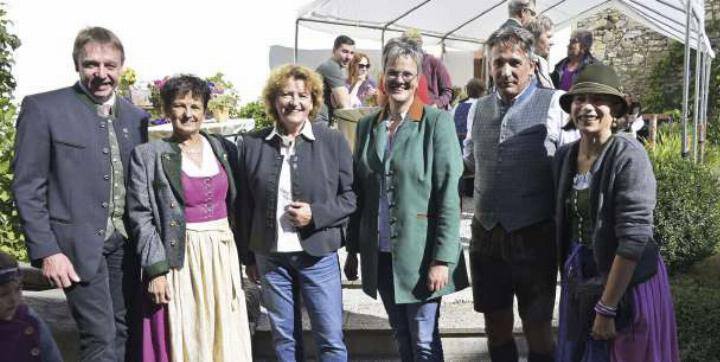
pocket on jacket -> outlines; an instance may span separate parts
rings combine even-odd
[[[76,140],[75,140],[54,139],[53,138],[53,142],[60,146],[61,146],[78,149],[83,149],[87,147],[83,144],[82,144]]]
[[[71,223],[71,221],[69,217],[65,218],[66,217],[62,217],[50,216],[49,219],[50,223],[61,224],[66,225],[70,225]]]

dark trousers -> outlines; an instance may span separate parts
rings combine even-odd
[[[136,343],[138,323],[133,302],[139,283],[139,268],[131,243],[115,232],[106,242],[98,271],[90,280],[84,280],[64,290],[66,295],[71,312],[77,324],[80,335],[80,361],[99,361],[108,362],[139,361],[139,350]]]

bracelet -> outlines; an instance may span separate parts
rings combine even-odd
[[[597,314],[605,317],[612,318],[616,317],[617,313],[617,307],[610,307],[602,303],[602,301],[598,301],[594,308],[594,310]]]

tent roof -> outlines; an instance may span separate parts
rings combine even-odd
[[[447,46],[458,48],[476,48],[507,19],[507,0],[365,0],[361,1],[341,0],[317,0],[300,9],[298,20],[302,26],[321,31],[333,33],[342,32],[357,38],[380,40],[383,28],[387,28],[386,37],[392,37],[409,28],[419,29],[425,37],[428,44],[439,43],[444,39]],[[618,9],[630,17],[658,33],[680,42],[685,43],[686,1],[691,1],[694,22],[704,23],[704,6],[702,0],[536,0],[536,9],[549,16],[558,28],[610,7]],[[714,57],[708,38],[702,28],[700,38],[702,48]],[[697,48],[696,32],[691,30],[691,47]]]

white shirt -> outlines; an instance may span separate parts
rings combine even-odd
[[[191,177],[211,177],[217,175],[219,172],[219,167],[213,151],[209,142],[205,137],[201,137],[202,149],[202,164],[198,166],[195,162],[191,161],[188,157],[181,157],[181,168],[184,173]]]
[[[280,152],[283,157],[279,178],[277,204],[276,211],[277,233],[277,241],[276,252],[283,253],[299,252],[303,250],[296,228],[292,224],[286,211],[288,207],[293,201],[291,169],[296,167],[295,148],[295,140],[289,140],[279,133],[276,126],[266,138],[266,140],[271,140],[275,137],[280,137],[282,140],[280,148]],[[315,140],[311,125],[306,121],[298,137],[304,137],[309,140]]]
[[[547,129],[547,139],[555,143],[557,148],[563,145],[577,140],[580,136],[578,130],[565,131],[561,129],[569,120],[569,116],[562,109],[560,105],[559,99],[565,92],[557,89],[552,96],[545,124]],[[474,168],[472,136],[472,129],[470,128],[463,143],[463,156],[467,165],[471,164]],[[526,88],[513,99],[517,99],[528,89]],[[477,102],[471,109],[474,117]],[[500,97],[499,93],[495,92],[495,97]]]

